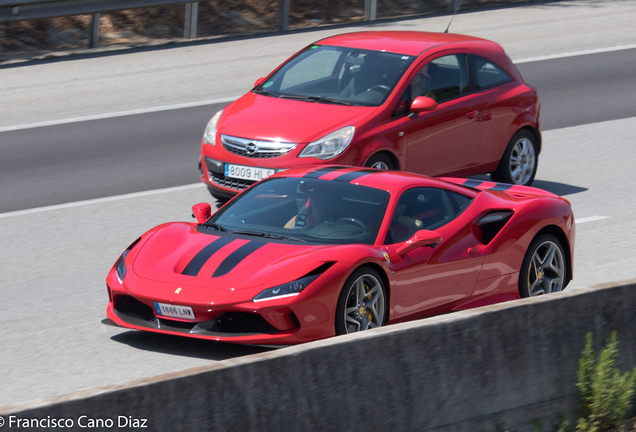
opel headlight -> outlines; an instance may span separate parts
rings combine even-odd
[[[319,140],[309,143],[301,152],[298,157],[314,157],[323,160],[331,159],[342,153],[349,145],[354,135],[355,130],[355,126],[348,126],[329,134]]]
[[[213,116],[207,125],[204,134],[203,138],[205,143],[208,144],[215,145],[216,140],[217,128],[217,124],[220,117],[224,109],[221,109]]]
[[[314,275],[295,280],[295,281],[264,290],[255,296],[252,300],[254,302],[276,299],[298,295],[302,291],[320,275]]]

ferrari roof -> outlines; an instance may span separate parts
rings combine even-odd
[[[476,41],[483,42],[495,45],[493,42],[476,37],[458,34],[451,34],[431,32],[407,31],[369,31],[367,32],[356,32],[337,35],[320,40],[317,44],[324,45],[338,46],[389,52],[417,56],[429,48],[443,44],[459,42]]]

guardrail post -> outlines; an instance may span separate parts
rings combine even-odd
[[[291,0],[279,0],[279,30],[284,31],[288,29],[289,25],[290,1]]]
[[[196,38],[198,18],[198,2],[193,2],[191,3],[186,3],[185,8],[184,39],[192,39]]]
[[[375,21],[376,19],[377,7],[377,0],[365,0],[365,16],[364,21]]]
[[[89,41],[89,48],[93,49],[99,46],[100,23],[100,19],[101,13],[96,13],[92,15],[90,30]]]

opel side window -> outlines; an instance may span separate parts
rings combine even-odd
[[[427,96],[433,98],[439,103],[453,98],[468,92],[468,82],[466,64],[464,55],[450,55],[441,57],[423,65],[413,78],[409,87],[411,101],[418,96]]]
[[[481,90],[497,86],[512,81],[512,77],[503,69],[494,63],[482,57],[474,56],[476,90]]]

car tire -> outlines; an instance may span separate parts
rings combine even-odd
[[[338,335],[352,333],[382,326],[386,322],[388,306],[387,290],[381,277],[375,270],[369,267],[361,267],[352,273],[345,283],[339,297],[336,310],[335,328]]]
[[[519,131],[512,137],[496,171],[491,176],[494,181],[527,186],[531,185],[535,177],[538,164],[538,151],[537,138],[528,130],[524,129]]]
[[[395,170],[394,162],[392,161],[390,157],[382,153],[378,153],[373,156],[366,162],[365,167],[369,167],[384,170]]]
[[[524,298],[561,291],[566,287],[569,282],[566,257],[562,246],[559,240],[551,234],[542,234],[534,239],[531,243],[524,258],[519,276],[519,292],[521,297]]]

